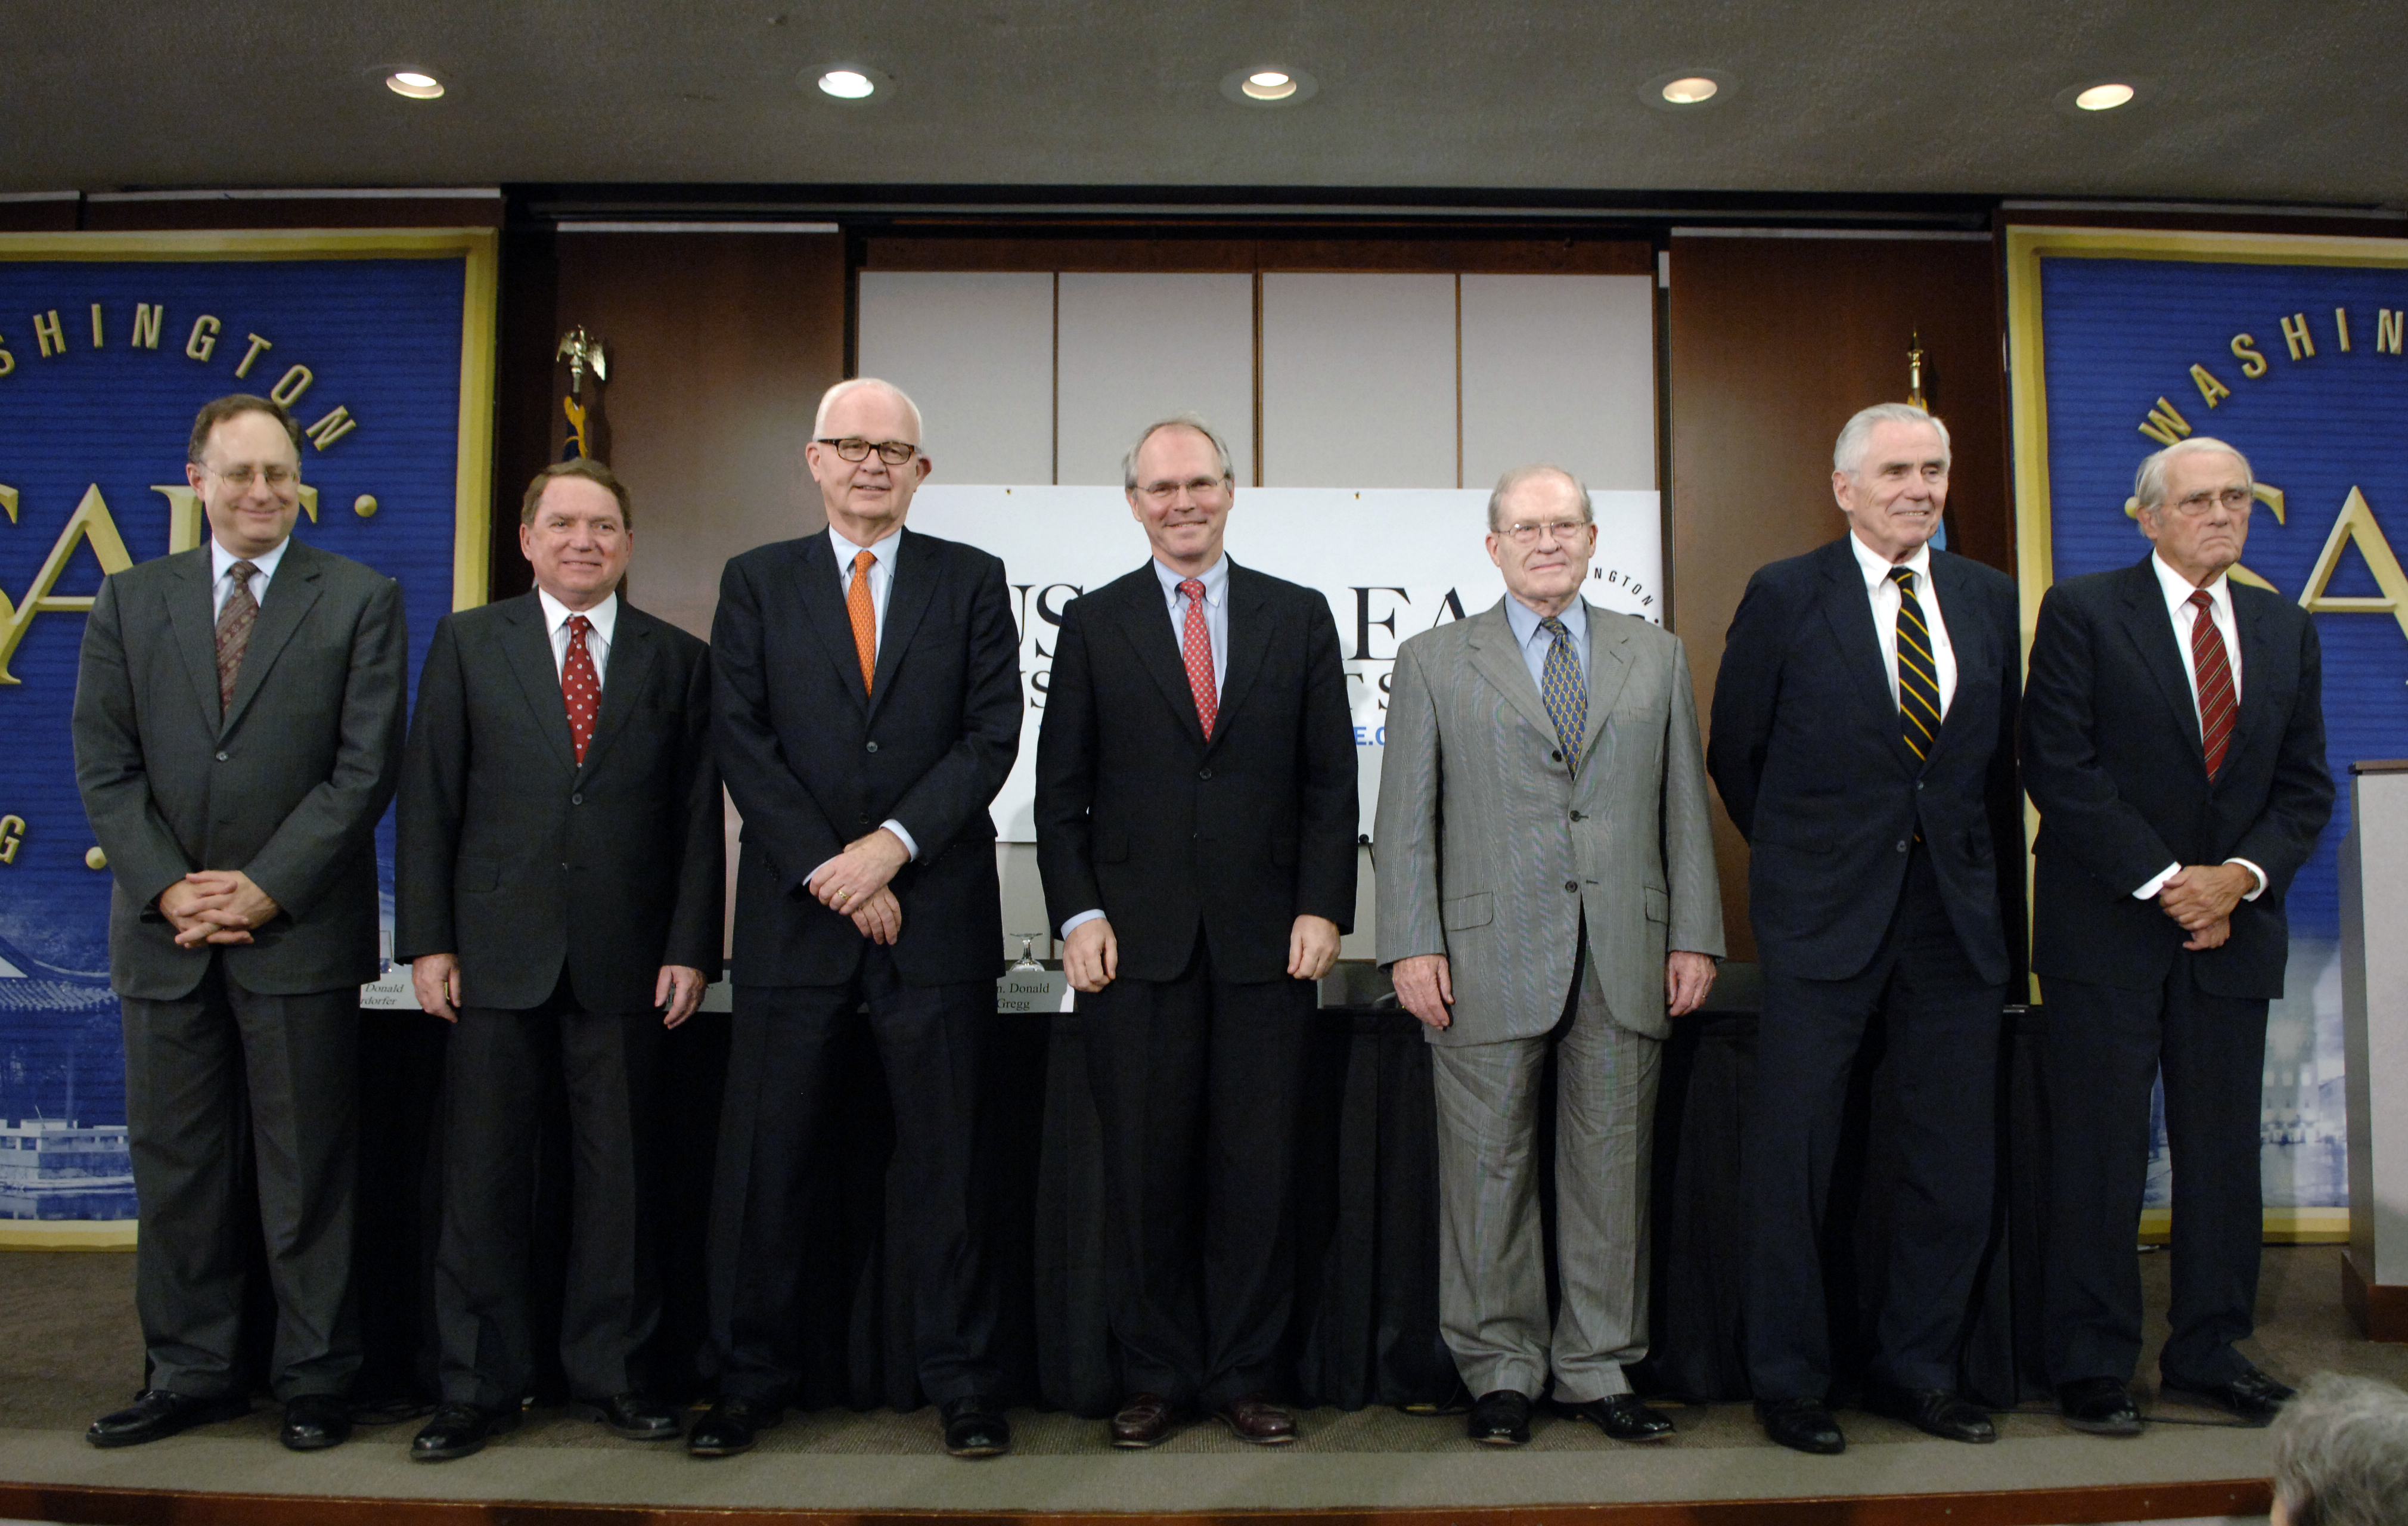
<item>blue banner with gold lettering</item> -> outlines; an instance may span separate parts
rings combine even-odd
[[[2355,759],[2408,756],[2408,583],[2390,547],[2408,525],[2408,449],[2396,425],[2408,412],[2408,252],[2390,241],[2016,230],[2009,245],[2020,508],[2019,548],[2028,612],[2050,580],[2135,563],[2149,552],[2130,501],[2134,471],[2145,454],[2183,438],[2214,437],[2243,452],[2259,487],[2237,578],[2270,588],[2311,611],[2322,643],[2329,762],[2341,790],[2335,818],[2287,896],[2293,943],[2286,996],[2271,1011],[2260,1143],[2270,1231],[2291,1238],[2344,1238],[2347,1199],[2336,851],[2348,828],[2348,768]],[[2149,1201],[2168,1202],[2170,1168],[2160,1130]]]
[[[0,239],[0,1220],[127,1220],[135,1210],[124,1145],[122,1056],[106,950],[109,877],[75,790],[69,724],[84,612],[107,572],[200,543],[208,531],[182,470],[192,418],[202,402],[233,392],[261,393],[286,404],[304,426],[302,540],[377,567],[400,582],[409,627],[412,674],[441,613],[484,597],[494,247],[489,233],[380,234],[25,236]],[[383,885],[390,893],[391,820],[378,838]]]

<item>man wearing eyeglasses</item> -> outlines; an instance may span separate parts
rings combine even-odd
[[[998,1455],[1010,1445],[992,1343],[998,1296],[983,1259],[982,1205],[973,1184],[977,1083],[1005,957],[990,805],[1016,758],[1022,716],[1017,633],[1001,562],[984,552],[906,529],[913,492],[929,472],[917,407],[891,383],[859,378],[825,393],[804,456],[826,515],[826,530],[751,551],[727,564],[712,632],[714,739],[722,775],[743,821],[733,945],[733,1029],[710,1234],[710,1349],[720,1397],[687,1437],[694,1455],[717,1458],[748,1450],[796,1393],[796,1303],[808,1246],[813,1138],[831,1099],[834,1067],[863,1008],[882,1055],[896,1123],[895,1202],[909,1217],[888,1243],[900,1245],[923,1391],[941,1407],[946,1449],[965,1458]]]
[[[1330,969],[1354,909],[1358,810],[1354,741],[1335,622],[1322,594],[1232,563],[1222,547],[1236,492],[1226,446],[1199,420],[1185,414],[1148,426],[1123,461],[1127,501],[1154,553],[1140,569],[1068,603],[1059,630],[1039,750],[1036,811],[1040,871],[1077,1004],[1104,1153],[1106,1294],[1126,1394],[1107,1432],[1119,1448],[1154,1447],[1190,1408],[1213,1413],[1240,1442],[1276,1446],[1296,1440],[1294,1418],[1279,1402],[1278,1358],[1293,1304],[1292,1176],[1317,980]]]
[[[2137,473],[2134,506],[2153,553],[2131,568],[2064,580],[2044,597],[2031,650],[2022,739],[2023,781],[2038,809],[2033,957],[2048,1019],[2042,1071],[2052,1125],[2045,1272],[2045,1353],[2065,1421],[2078,1431],[2128,1436],[2142,1428],[2128,1388],[2143,1346],[2142,1288],[2132,1245],[2149,1149],[2152,1080],[2162,1073],[2169,1146],[2177,1167],[2169,1335],[2158,1358],[2162,1383],[2263,1425],[2292,1393],[2235,1348],[2253,1330],[2262,1231],[2258,1130],[2268,1001],[2283,993],[2289,940],[2284,897],[2332,812],[2321,707],[2320,649],[2313,621],[2292,601],[2232,577],[2246,540],[2254,491],[2248,462],[2223,441],[2195,436],[2148,456]]]
[[[263,1234],[277,1317],[268,1382],[285,1408],[280,1439],[296,1451],[335,1447],[351,1433],[347,1395],[363,1357],[351,1291],[359,986],[380,973],[378,879],[372,832],[394,791],[403,736],[406,637],[399,588],[390,577],[292,538],[300,500],[300,429],[280,404],[240,394],[204,406],[189,437],[187,476],[210,529],[207,545],[121,571],[104,581],[85,627],[73,717],[79,789],[114,879],[110,918],[111,981],[122,1000],[127,1116],[140,1216],[135,1287],[150,1377],[131,1406],[96,1419],[86,1439],[104,1448],[143,1443],[250,1410],[237,1356],[248,1254]],[[256,1164],[256,1219],[236,1165],[248,1155]]]
[[[1378,956],[1432,1046],[1440,1159],[1440,1328],[1469,1393],[1469,1439],[1494,1447],[1527,1444],[1532,1404],[1551,1386],[1556,1406],[1625,1442],[1664,1441],[1672,1422],[1635,1396],[1626,1370],[1647,1351],[1647,1144],[1668,1019],[1697,1009],[1711,989],[1725,943],[1691,677],[1682,641],[1649,622],[1591,607],[1582,596],[1598,538],[1586,488],[1561,468],[1535,465],[1505,472],[1489,498],[1486,548],[1508,590],[1497,607],[1411,638],[1398,649],[1374,838],[1380,876]],[[1552,1325],[1535,1151],[1541,1084],[1550,1054],[1556,1060],[1555,1274],[1562,1297]]]
[[[1730,625],[1713,694],[1709,765],[1731,819],[1750,843],[1749,905],[1765,986],[1742,1156],[1742,1201],[1750,1231],[1742,1296],[1745,1367],[1768,1437],[1802,1453],[1838,1454],[1846,1439],[1829,1407],[1834,1364],[1824,1268],[1833,1158],[1851,1075],[1873,1031],[1883,1032],[1899,1188],[1880,1256],[1865,1406],[1945,1439],[1982,1445],[1997,1435],[1985,1410],[1958,1393],[1958,1346],[1993,1219],[1995,1069],[2013,936],[2020,934],[2022,834],[2013,751],[2019,677],[2015,588],[2002,572],[1933,547],[1948,491],[1952,450],[1944,425],[1915,405],[1885,402],[1858,410],[1838,433],[1829,484],[1847,532],[1813,551],[1757,569]]]

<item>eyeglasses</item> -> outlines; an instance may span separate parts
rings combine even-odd
[[[225,470],[203,468],[230,486],[239,491],[247,491],[256,482],[263,482],[272,490],[281,490],[296,483],[299,474],[296,468],[276,464],[255,468],[247,465]]]
[[[1183,491],[1198,500],[1224,490],[1226,479],[1215,477],[1198,477],[1182,482],[1164,481],[1142,485],[1138,491],[1155,505],[1168,505]]]
[[[1574,538],[1575,532],[1591,526],[1592,521],[1517,522],[1505,526],[1501,532],[1518,544],[1528,545],[1536,543],[1545,532],[1554,532],[1559,540],[1569,540]]]
[[[891,466],[902,466],[911,461],[918,453],[918,447],[912,443],[894,440],[872,442],[858,437],[847,437],[842,439],[820,438],[813,442],[831,448],[844,461],[855,463],[863,462],[874,451],[883,462]]]
[[[2186,517],[2199,517],[2208,512],[2212,507],[2219,504],[2228,511],[2236,513],[2243,513],[2249,510],[2254,499],[2253,490],[2245,487],[2229,487],[2221,490],[2203,490],[2189,495],[2171,505],[2173,510]]]

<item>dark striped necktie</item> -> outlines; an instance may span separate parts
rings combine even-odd
[[[2191,642],[2204,757],[2208,776],[2213,783],[2225,760],[2236,716],[2236,698],[2226,645],[2213,617],[2213,597],[2203,590],[2192,593],[2189,601],[2196,609]]]
[[[1936,665],[1931,651],[1931,641],[1915,590],[1916,574],[1912,569],[1895,567],[1889,575],[1899,584],[1900,602],[1896,626],[1897,668],[1902,734],[1907,745],[1920,760],[1928,757],[1942,720]]]

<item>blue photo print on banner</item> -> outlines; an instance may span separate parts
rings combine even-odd
[[[315,494],[294,534],[396,577],[404,592],[413,676],[437,620],[454,604],[455,543],[461,518],[463,386],[471,252],[458,244],[439,257],[230,258],[220,235],[208,257],[176,257],[171,235],[152,257],[99,257],[43,258],[35,239],[10,240],[0,264],[0,731],[7,740],[0,771],[0,1220],[131,1218],[135,1206],[124,1143],[123,1069],[117,1004],[108,986],[107,931],[110,882],[76,791],[69,724],[85,611],[108,570],[201,545],[208,532],[184,474],[187,437],[201,404],[237,391],[277,396],[303,425],[302,480]],[[391,816],[378,836],[380,880],[390,915]]]
[[[2348,830],[2348,769],[2353,760],[2408,756],[2408,583],[2391,549],[2408,527],[2408,457],[2397,424],[2408,411],[2408,355],[2402,355],[2408,270],[2395,264],[2281,263],[2281,256],[2169,259],[2050,256],[2041,257],[2050,551],[2055,579],[2134,564],[2150,550],[2128,509],[2135,469],[2148,453],[2180,438],[2214,437],[2243,453],[2260,487],[2237,578],[2259,583],[2311,610],[2321,643],[2329,762],[2340,791],[2334,818],[2287,895],[2293,942],[2286,998],[2271,1013],[2262,1135],[2268,1208],[2342,1207],[2346,1199],[2336,847]],[[2166,1200],[2161,1144],[2150,1201]]]

